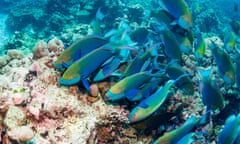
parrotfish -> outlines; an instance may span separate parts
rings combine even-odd
[[[240,62],[238,61],[236,61],[236,83],[239,90],[240,88]],[[239,58],[240,58],[240,57],[239,56]]]
[[[113,56],[113,52],[112,49],[108,48],[99,48],[95,50],[86,55],[77,61],[73,64],[66,70],[62,76],[59,81],[60,84],[65,85],[73,85],[79,82],[80,81],[82,81],[85,87],[89,92],[90,90],[87,80],[88,76],[97,69],[108,59]]]
[[[174,19],[167,11],[162,9],[163,10],[156,11],[158,12],[152,11],[151,10],[150,17],[154,18],[154,21],[155,19],[158,23],[162,23],[162,22],[169,26],[171,22],[172,23],[174,20]]]
[[[126,97],[128,100],[133,101],[137,101],[142,100],[142,99],[147,97],[151,95],[150,94],[154,92],[158,87],[158,84],[162,82],[162,79],[157,79],[159,78],[152,80],[145,84],[143,86],[134,96],[133,94]]]
[[[218,143],[221,144],[233,144],[237,138],[240,132],[240,115],[236,116],[234,115],[230,115],[232,116],[229,116],[225,123],[223,130],[222,130],[218,136]]]
[[[214,81],[210,79],[210,70],[201,70],[199,69],[200,74],[202,78],[202,79],[199,86],[200,92],[202,96],[203,103],[206,105],[208,110],[213,109],[211,110],[222,109],[224,108],[224,99],[219,89]]]
[[[176,144],[192,144],[194,141],[194,135],[196,134],[192,132],[188,134],[181,138]]]
[[[164,44],[164,51],[166,55],[168,58],[168,59],[172,60],[176,60],[180,62],[182,61],[182,55],[179,43],[178,42],[176,39],[176,38],[172,32],[166,28],[162,30],[161,35],[161,39]]]
[[[139,27],[141,28],[138,28],[129,34],[130,37],[132,41],[137,42],[137,45],[142,45],[146,42],[147,38],[147,37],[149,33],[147,29],[143,27]]]
[[[190,29],[192,26],[192,17],[190,11],[186,2],[184,1],[186,0],[161,0],[166,8],[172,16],[176,19],[177,19],[177,23],[183,28],[186,29]]]
[[[198,58],[202,58],[204,56],[206,48],[205,42],[201,34],[197,35],[197,36],[194,47],[195,47],[195,57]]]
[[[182,138],[197,125],[198,121],[198,119],[197,118],[192,116],[193,117],[188,118],[183,125],[172,131],[166,133],[162,136],[157,139],[157,140],[152,143],[155,144],[174,144],[178,142],[180,142],[178,141],[182,139],[180,138]]]
[[[136,56],[134,60],[128,64],[128,65],[125,71],[124,72],[123,76],[126,77],[139,72],[141,71],[141,69],[145,63],[149,62],[151,61],[148,61],[151,56],[156,56],[157,54],[157,46],[160,46],[157,44],[155,45],[154,45],[147,50],[141,55],[140,54]]]
[[[96,82],[96,81],[100,81],[112,75],[117,68],[119,67],[120,63],[120,59],[116,57],[114,57],[110,59],[103,64],[98,72],[94,77],[93,81]]]
[[[86,37],[81,39],[74,43],[61,53],[61,54],[54,63],[54,67],[61,70],[67,68],[76,61],[90,52],[108,43],[108,41],[102,38],[94,36],[88,36]]]
[[[187,36],[183,36],[178,34],[175,34],[177,40],[180,46],[181,52],[187,54],[193,53],[192,52],[192,44]]]
[[[130,123],[132,123],[140,121],[146,118],[155,112],[162,104],[166,99],[168,95],[168,93],[170,89],[173,85],[175,81],[174,80],[170,80],[163,86],[165,87],[160,88],[155,92],[142,101],[132,110],[131,111],[128,117]]]
[[[152,76],[153,75],[148,72],[141,72],[134,74],[130,76],[126,77],[118,82],[109,89],[104,97],[105,100],[112,101],[116,101],[121,99],[129,95],[134,95],[140,90],[140,86],[141,86],[147,82],[151,80]]]
[[[235,34],[239,35],[240,33],[240,21],[238,21],[234,20],[230,22],[231,27],[235,33]]]
[[[90,26],[92,27],[93,31],[93,35],[98,35],[98,36],[102,35],[101,24],[101,22],[105,16],[101,11],[101,8],[99,8],[96,13],[96,15],[95,19],[91,21]]]
[[[218,69],[218,72],[223,79],[227,84],[233,84],[235,81],[235,70],[232,62],[228,54],[221,49],[216,46],[215,45],[212,49],[212,53],[215,59],[216,64]]]
[[[185,93],[183,94],[193,95],[194,91],[194,86],[192,81],[187,75],[185,78],[184,76],[181,80],[177,81],[175,85]],[[166,69],[166,73],[169,75],[170,79],[176,80],[174,79],[176,79],[180,76],[186,74],[186,73],[182,67],[178,64],[174,62],[169,63]]]
[[[224,37],[224,45],[225,49],[229,52],[232,52],[235,48],[236,42],[236,38],[235,34],[231,31],[226,31]]]

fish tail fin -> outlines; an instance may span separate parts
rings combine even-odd
[[[201,75],[199,76],[203,78],[206,77],[210,77],[212,73],[213,70],[212,67],[210,67],[206,69],[202,68],[198,68],[198,74]]]

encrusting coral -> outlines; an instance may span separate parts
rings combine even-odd
[[[92,84],[91,87],[93,90],[91,94],[83,94],[78,88],[74,91],[69,91],[69,89],[65,87],[60,87],[58,83],[58,78],[60,77],[60,73],[55,71],[53,67],[48,67],[47,62],[51,63],[53,57],[50,55],[37,59],[33,60],[31,55],[30,55],[18,60],[15,64],[14,59],[1,68],[3,75],[0,76],[7,81],[0,85],[1,94],[0,96],[1,104],[0,111],[5,113],[4,122],[4,126],[6,129],[10,138],[19,141],[23,141],[21,137],[25,137],[22,133],[20,134],[13,131],[22,129],[32,137],[34,134],[34,142],[39,143],[63,143],[77,143],[82,144],[86,143],[89,138],[96,130],[97,125],[108,119],[110,120],[108,126],[113,122],[116,123],[121,121],[122,124],[127,124],[128,120],[123,108],[112,106],[107,106],[101,97],[102,93],[102,89],[100,84]],[[94,98],[91,101],[88,97]]]

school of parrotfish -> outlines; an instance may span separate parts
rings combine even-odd
[[[111,102],[116,102],[123,99],[139,103],[130,111],[128,118],[130,123],[136,123],[149,117],[160,108],[166,99],[170,90],[173,86],[181,90],[182,93],[191,96],[194,92],[194,84],[191,78],[191,75],[187,73],[183,66],[182,54],[194,54],[196,59],[203,59],[206,47],[202,35],[197,33],[195,37],[191,29],[193,24],[191,14],[189,8],[184,0],[161,0],[163,8],[157,11],[152,11],[149,16],[150,22],[149,27],[140,27],[135,30],[131,31],[129,26],[123,22],[120,23],[118,28],[114,29],[102,36],[87,36],[77,41],[66,49],[61,54],[54,63],[54,67],[64,73],[59,80],[60,85],[68,86],[77,84],[81,82],[88,92],[92,92],[89,83],[101,81],[113,76],[118,81],[105,93],[104,100]],[[225,85],[235,85],[240,86],[240,63],[236,62],[236,68],[226,51],[232,51],[235,46],[235,38],[240,32],[240,22],[231,22],[233,31],[229,31],[224,39],[225,49],[220,48],[212,42],[213,47],[209,47],[212,53],[219,75],[224,81]],[[216,85],[215,81],[211,79],[211,70],[198,69],[198,73],[202,76],[199,85],[199,89],[202,99],[203,104],[206,106],[207,112],[224,108],[224,96]],[[190,144],[194,139],[195,133],[191,131],[203,122],[192,115],[185,123],[176,129],[166,133],[155,140],[153,144]],[[224,127],[218,137],[218,143],[223,144],[231,144],[240,142],[240,115],[236,116],[232,115],[227,119]],[[97,25],[103,17],[99,9],[96,16]],[[95,26],[96,30],[95,34],[100,35],[99,27]],[[167,64],[162,64],[160,59],[167,60]],[[121,65],[126,65],[125,70],[120,70]]]

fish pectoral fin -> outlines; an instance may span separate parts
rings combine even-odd
[[[71,64],[71,62],[62,62],[62,66],[65,68],[68,68]]]
[[[149,106],[145,101],[141,101],[143,102],[140,102],[139,106],[142,108],[148,108]]]
[[[120,60],[118,58],[114,58],[107,64],[105,64],[95,76],[93,80],[94,81],[99,81],[104,79],[112,75],[114,71],[118,68],[120,64]]]
[[[87,79],[83,78],[81,80],[84,86],[89,93],[91,92],[91,89]]]
[[[81,51],[79,51],[76,53],[75,54],[73,58],[73,61],[76,61],[81,58]]]
[[[133,89],[128,91],[125,93],[125,95],[127,99],[132,99],[135,95],[136,97],[136,94],[141,90],[137,89]]]
[[[109,75],[119,67],[120,63],[120,59],[115,57],[115,58],[112,59],[111,62],[110,62],[107,64],[102,68],[103,70],[104,75]]]

